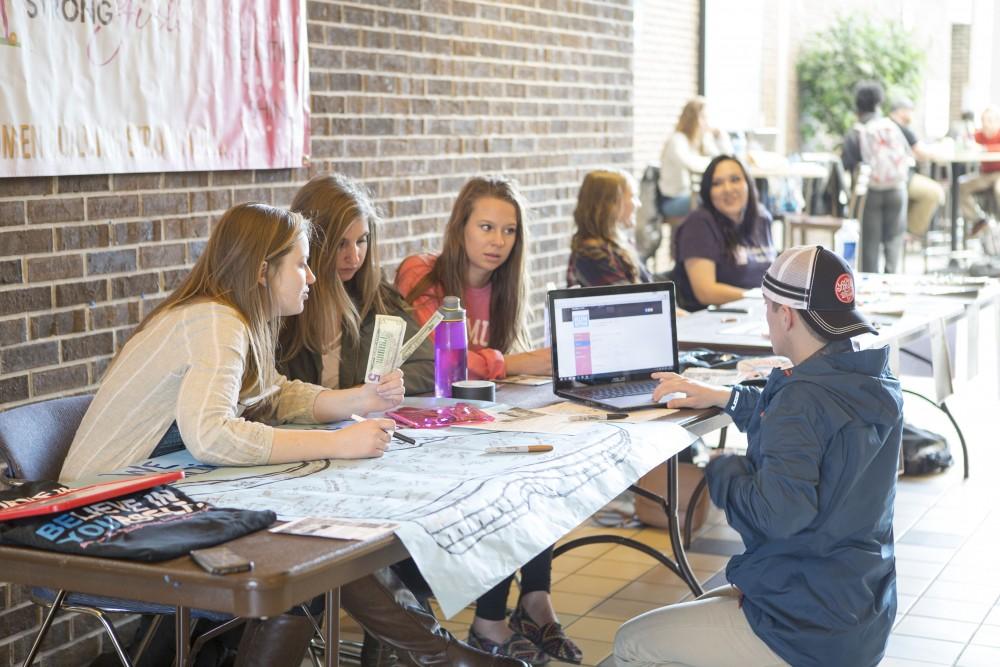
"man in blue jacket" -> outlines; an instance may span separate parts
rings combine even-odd
[[[757,666],[769,665],[874,667],[882,657],[896,611],[896,595],[892,517],[902,424],[900,383],[889,373],[887,348],[855,351],[851,337],[875,330],[855,308],[853,274],[842,258],[818,246],[788,249],[773,263],[763,280],[766,314],[773,350],[794,362],[791,369],[773,371],[763,389],[738,386],[731,389],[693,382],[673,374],[655,374],[660,383],[654,397],[680,391],[687,397],[671,400],[669,407],[721,407],[748,436],[748,455],[717,457],[705,473],[713,502],[725,510],[728,522],[742,537],[746,552],[731,559],[725,574],[731,585],[713,590],[697,600],[652,611],[626,622],[616,637],[615,654],[618,665]]]

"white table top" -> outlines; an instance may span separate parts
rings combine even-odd
[[[993,162],[1000,162],[1000,152],[975,151],[971,150],[934,152],[933,146],[927,151],[929,152],[928,161],[935,164],[942,164],[947,165],[951,164]]]
[[[771,344],[768,336],[763,299],[743,299],[726,305],[725,308],[744,309],[745,313],[699,311],[677,320],[679,345],[683,348],[704,347],[713,349],[737,351],[752,354],[771,354]],[[908,300],[906,310],[902,316],[875,314],[869,316],[879,329],[879,335],[865,334],[854,338],[862,348],[877,347],[891,343],[902,344],[912,340],[927,332],[933,320],[958,318],[964,311],[964,305],[961,301],[940,297],[922,297]]]

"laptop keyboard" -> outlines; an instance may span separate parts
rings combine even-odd
[[[642,381],[636,381],[593,386],[575,389],[575,393],[580,396],[590,399],[606,399],[645,394],[652,394],[658,382],[654,380],[646,380]]]

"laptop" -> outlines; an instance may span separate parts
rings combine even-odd
[[[652,400],[652,393],[658,382],[650,378],[651,373],[661,371],[678,372],[678,353],[675,289],[673,282],[552,290],[547,293],[554,393],[559,396],[611,411],[625,411],[663,405]]]

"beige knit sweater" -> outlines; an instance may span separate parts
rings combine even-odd
[[[279,377],[276,387],[242,396],[240,392],[249,344],[249,331],[235,310],[219,303],[203,302],[177,307],[162,314],[130,339],[108,371],[73,441],[59,478],[67,482],[115,470],[147,458],[175,420],[187,448],[197,460],[214,465],[261,465],[269,460],[273,437],[273,427],[241,418],[243,411],[274,391],[278,394],[271,413],[256,417],[266,422],[314,422],[313,405],[322,387]]]

